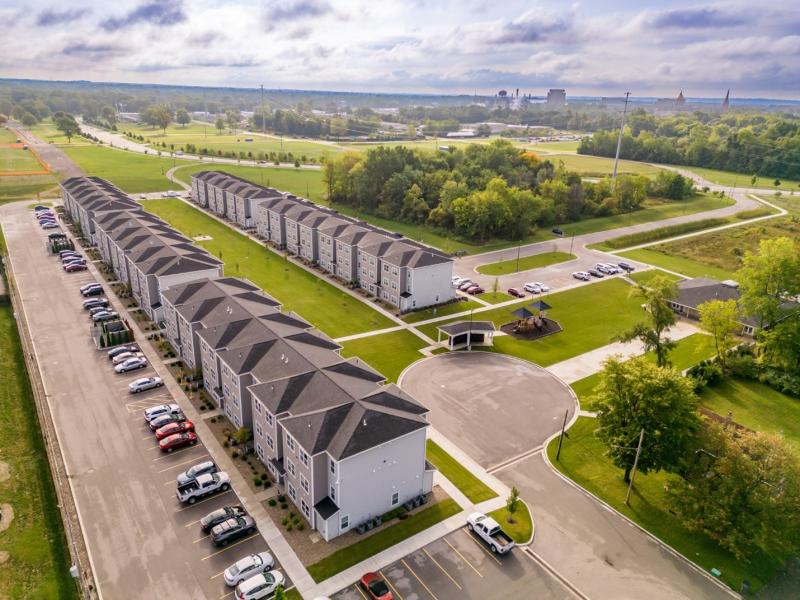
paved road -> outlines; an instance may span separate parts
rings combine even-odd
[[[9,122],[8,126],[16,132],[17,136],[24,140],[29,146],[33,147],[39,155],[50,167],[54,171],[56,176],[63,178],[87,175],[57,146],[52,144],[44,143],[17,123]]]
[[[145,408],[172,400],[163,388],[132,397],[126,392],[129,381],[153,373],[150,368],[130,374],[116,375],[104,353],[97,350],[90,338],[87,315],[82,309],[78,288],[93,279],[88,273],[65,274],[56,258],[46,254],[45,233],[36,226],[32,212],[25,208],[27,203],[13,203],[0,208],[0,216],[15,277],[24,306],[53,419],[70,479],[100,592],[104,598],[207,598],[215,600],[230,594],[220,575],[223,569],[243,555],[268,549],[260,534],[218,551],[200,531],[197,521],[210,510],[240,502],[233,491],[206,499],[191,507],[180,506],[174,495],[175,475],[192,464],[209,458],[203,444],[167,455],[161,454],[141,414]]]

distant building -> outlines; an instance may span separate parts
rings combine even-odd
[[[682,90],[681,90],[675,101],[676,105],[681,106],[685,105],[686,101],[683,94]]]
[[[546,104],[549,106],[554,106],[558,107],[566,105],[566,93],[565,89],[550,89],[547,94]]]
[[[728,89],[726,93],[725,97],[722,103],[722,111],[726,113],[729,109],[730,103],[730,90]]]

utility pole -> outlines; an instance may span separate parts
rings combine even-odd
[[[515,272],[519,272],[520,250],[521,252],[521,241],[519,245],[518,244],[516,263],[516,267]]]
[[[644,434],[644,428],[641,429],[638,445],[632,470],[628,489],[625,501],[625,504],[628,505],[634,481],[640,455],[642,447]]]
[[[563,421],[557,450],[556,461],[559,461],[560,457],[560,454],[562,446],[563,438],[565,434],[565,427],[568,417],[569,411],[568,408],[565,412],[564,420]]]
[[[262,127],[262,135],[265,134],[265,123],[264,100],[264,90],[263,85],[262,83],[260,87],[261,91],[261,105]]]
[[[625,92],[625,100],[622,118],[618,138],[615,156],[612,178],[616,180],[617,174],[619,157],[620,153],[626,114],[629,100],[630,92]]]

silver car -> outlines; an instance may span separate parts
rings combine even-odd
[[[268,571],[273,567],[274,563],[273,557],[267,552],[255,554],[251,554],[239,560],[224,570],[224,579],[226,584],[232,587],[251,577]]]
[[[144,410],[144,418],[148,423],[159,416],[171,413],[176,414],[180,413],[181,410],[178,404],[163,404],[156,406]]]
[[[129,393],[137,393],[162,386],[164,381],[159,377],[147,377],[145,378],[140,378],[129,384]]]

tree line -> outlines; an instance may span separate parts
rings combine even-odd
[[[521,150],[503,139],[487,144],[473,144],[466,147],[434,152],[402,147],[379,146],[362,154],[346,153],[326,160],[324,174],[330,202],[348,205],[370,214],[410,223],[431,225],[471,240],[483,241],[494,238],[517,240],[526,237],[535,227],[633,211],[650,195],[676,200],[693,195],[692,182],[676,173],[662,172],[654,180],[643,176],[619,176],[615,182],[607,177],[596,182],[583,181],[579,174],[566,170],[561,163],[540,159],[535,153]]]
[[[713,114],[698,112],[660,117],[639,109],[632,112],[627,121],[622,140],[620,157],[632,160],[703,167],[772,178],[800,179],[800,118],[787,114]],[[580,142],[578,153],[610,157],[615,155],[618,137],[618,129],[607,128]]]

